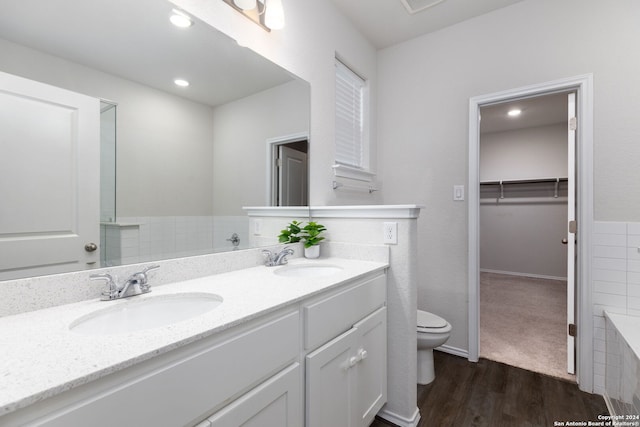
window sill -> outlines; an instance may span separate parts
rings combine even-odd
[[[369,171],[348,166],[339,164],[336,164],[332,166],[335,176],[366,182],[373,182],[375,177],[375,173]]]

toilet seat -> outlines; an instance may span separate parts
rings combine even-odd
[[[445,328],[448,324],[446,320],[432,313],[420,310],[417,310],[417,330],[429,330]]]

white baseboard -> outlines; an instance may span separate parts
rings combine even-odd
[[[385,408],[378,412],[377,416],[386,420],[400,427],[417,427],[421,417],[420,416],[419,409],[416,407],[415,411],[412,417],[410,418],[403,417],[399,415],[389,411]]]
[[[496,270],[486,269],[480,268],[480,272],[492,273],[508,275],[524,277],[538,278],[540,279],[561,280],[565,281],[568,279],[565,277],[561,277],[544,275],[540,275],[531,273],[527,273],[513,272]]]
[[[445,345],[440,346],[435,349],[436,350],[446,353],[458,356],[469,359],[469,354],[468,350],[458,348],[450,346],[445,344]]]

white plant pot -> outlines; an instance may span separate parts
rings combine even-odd
[[[319,245],[315,245],[304,249],[304,254],[305,258],[312,259],[318,258],[320,254],[320,247]]]

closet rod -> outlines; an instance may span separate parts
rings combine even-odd
[[[557,178],[543,178],[521,179],[497,180],[489,180],[480,182],[481,185],[496,185],[509,184],[532,183],[557,182],[561,182],[568,181],[568,177],[561,177]]]
[[[481,181],[480,184],[483,185],[500,185],[500,194],[499,198],[504,200],[504,185],[507,184],[535,183],[554,183],[554,198],[558,198],[559,186],[560,181],[568,181],[568,178],[559,178],[548,178],[526,179],[503,180],[495,181]]]

